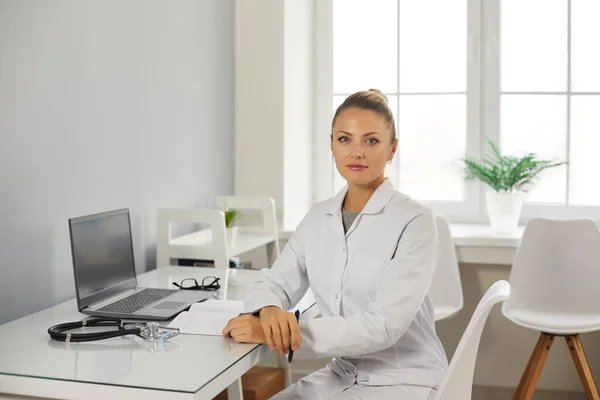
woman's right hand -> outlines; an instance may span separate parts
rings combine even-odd
[[[286,312],[275,306],[267,306],[260,310],[260,322],[263,329],[267,344],[273,352],[276,348],[280,355],[288,354],[290,350],[297,351],[301,341],[301,337],[297,321],[294,313]]]

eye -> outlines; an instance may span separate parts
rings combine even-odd
[[[342,136],[338,138],[338,141],[341,143],[347,143],[349,140],[350,139],[346,136]]]
[[[375,144],[379,143],[379,140],[374,138],[370,138],[367,140],[368,144]]]

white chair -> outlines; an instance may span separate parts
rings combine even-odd
[[[536,218],[529,221],[526,227],[512,267],[509,280],[513,289],[513,295],[509,301],[503,304],[502,311],[506,318],[521,326],[541,332],[538,342],[532,354],[515,393],[513,399],[531,399],[555,336],[564,336],[587,395],[588,399],[600,399],[578,334],[600,330],[600,232],[594,221],[590,219],[556,220]]]
[[[226,269],[225,277],[220,293],[221,299],[227,299],[230,279],[229,258],[234,251],[228,246],[225,225],[225,219],[223,211],[210,209],[157,209],[157,225],[156,256],[157,268],[165,267],[171,265],[171,258],[184,259],[190,259],[213,260],[215,268]],[[172,236],[172,225],[176,222],[203,224],[208,224],[209,228],[174,238]]]
[[[235,209],[238,210],[254,210],[260,212],[260,220],[257,225],[259,232],[265,235],[273,237],[272,241],[266,244],[270,267],[280,254],[279,237],[279,229],[276,217],[276,208],[274,199],[270,197],[250,196],[218,196],[216,200],[217,207],[224,211]]]
[[[156,245],[157,269],[171,264],[171,258],[192,259],[202,259],[213,260],[216,268],[229,269],[229,252],[227,248],[227,241],[224,218],[224,214],[221,210],[201,209],[157,209],[157,236]],[[210,228],[176,238],[172,237],[172,223],[184,223],[207,224]]]
[[[430,289],[429,293],[434,305],[435,319],[437,321],[452,317],[463,308],[463,293],[457,256],[448,221],[444,216],[436,216],[436,222],[440,245],[440,256],[439,261]]]
[[[220,196],[217,200],[217,206],[221,209],[158,209],[157,214],[157,267],[162,267],[170,265],[170,258],[206,260],[213,260],[215,267],[224,269],[229,268],[229,263],[231,258],[266,245],[269,266],[273,264],[279,254],[279,239],[275,213],[275,205],[273,199],[266,197]],[[228,242],[225,222],[224,211],[236,208],[242,210],[258,210],[262,214],[259,222],[254,226],[239,226],[237,237],[233,243]],[[202,224],[208,225],[208,229],[203,229],[177,237],[172,236],[172,223],[177,223]]]
[[[480,341],[485,324],[489,314],[494,305],[510,298],[511,292],[511,285],[506,281],[501,280],[494,283],[486,292],[480,301],[458,345],[450,363],[448,371],[438,390],[435,400],[470,400],[472,393],[473,377]]]

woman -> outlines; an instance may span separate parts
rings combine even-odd
[[[446,355],[435,331],[434,312],[428,291],[438,259],[438,240],[434,217],[429,209],[397,191],[384,175],[385,166],[392,161],[398,145],[393,117],[385,96],[379,91],[373,89],[352,94],[337,109],[332,123],[331,148],[337,169],[347,182],[347,187],[335,197],[314,205],[301,222],[272,268],[263,270],[259,279],[251,286],[245,308],[256,313],[235,318],[228,323],[222,333],[240,342],[264,343],[282,355],[293,349],[296,358],[335,357],[328,366],[307,376],[277,395],[275,399],[324,399],[369,398],[413,400],[431,399],[447,368]],[[293,314],[289,312],[311,287],[323,317],[297,323]]]

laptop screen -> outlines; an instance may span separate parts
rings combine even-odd
[[[129,214],[128,209],[123,209],[71,219],[69,221],[76,290],[80,310],[89,305],[136,286],[136,279]]]

